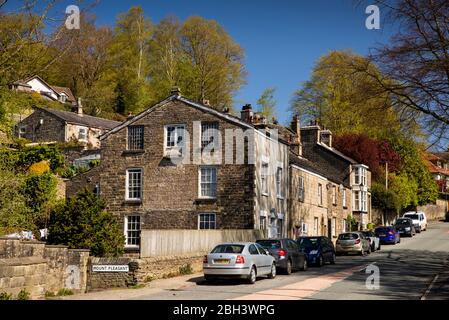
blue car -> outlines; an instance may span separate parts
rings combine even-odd
[[[391,226],[382,226],[375,228],[375,233],[377,237],[379,237],[381,243],[384,244],[393,244],[400,243],[400,236],[398,232]]]
[[[324,265],[327,261],[331,264],[335,264],[336,260],[335,248],[333,244],[327,237],[323,236],[317,236],[313,237],[299,237],[297,241],[300,251],[306,253],[307,260],[309,265],[316,265],[320,267]]]

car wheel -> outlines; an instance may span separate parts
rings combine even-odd
[[[334,265],[336,262],[336,256],[334,252],[332,255],[332,260],[331,258],[330,264]]]
[[[213,277],[209,275],[204,275],[204,278],[206,282],[213,282],[215,280],[214,277]]]
[[[251,271],[248,277],[248,282],[249,284],[253,284],[255,283],[257,278],[257,274],[255,266],[252,266]]]
[[[290,275],[292,272],[292,264],[290,260],[288,260],[287,263],[287,265],[285,269],[285,274]]]
[[[318,260],[317,265],[318,267],[322,267],[324,264],[324,260],[322,255],[320,255]]]
[[[273,263],[271,269],[271,271],[268,276],[269,279],[274,279],[276,276],[276,265],[277,264]]]
[[[359,254],[362,256],[365,256],[366,254],[366,252],[363,248],[363,246]]]
[[[302,271],[306,271],[308,267],[307,259],[305,257],[304,260],[301,270]]]
[[[375,243],[373,242],[371,246],[371,252],[375,252],[376,248],[375,247]]]
[[[377,249],[377,250],[381,250],[381,246],[380,241]]]

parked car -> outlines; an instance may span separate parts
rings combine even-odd
[[[416,234],[416,230],[412,219],[408,218],[398,218],[394,224],[394,229],[398,232],[400,236],[405,235],[407,235],[411,237],[415,235]]]
[[[258,244],[249,242],[241,243],[225,243],[217,245],[210,253],[204,256],[203,263],[203,270],[206,281],[212,280],[216,278],[242,278],[247,280],[250,284],[254,284],[258,276],[266,276],[271,279],[275,278],[276,274],[276,263],[275,258],[268,253],[268,251]]]
[[[362,232],[367,239],[369,240],[371,248],[371,252],[382,249],[381,248],[381,246],[379,237],[372,231],[362,231]]]
[[[256,243],[260,245],[267,250],[275,259],[277,268],[281,269],[285,274],[291,274],[293,270],[300,270],[304,271],[307,270],[307,258],[305,253],[299,251],[299,247],[297,243],[293,240],[288,238],[282,239],[265,239],[257,240]]]
[[[400,243],[400,237],[399,233],[396,232],[392,226],[380,226],[376,228],[375,229],[375,233],[380,239],[381,244],[393,244]]]
[[[411,218],[413,220],[413,224],[415,227],[417,233],[421,233],[419,232],[424,231],[427,229],[427,218],[424,212],[420,211],[421,212],[408,212],[403,215],[403,217]]]
[[[299,250],[305,254],[309,265],[316,265],[320,267],[324,265],[327,261],[331,264],[335,264],[336,260],[335,248],[332,242],[327,237],[323,236],[317,236],[313,237],[300,237],[296,240],[299,246]]]
[[[338,255],[344,254],[357,253],[362,255],[371,254],[371,246],[369,240],[365,237],[363,233],[358,231],[356,232],[348,232],[340,234],[337,239],[336,244],[336,251]]]

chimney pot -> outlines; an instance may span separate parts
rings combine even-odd
[[[241,120],[248,123],[252,123],[253,121],[253,113],[251,104],[247,104],[242,107],[241,116]]]
[[[181,91],[180,87],[174,86],[173,88],[172,86],[171,93],[172,95],[176,95],[181,96]]]
[[[210,101],[205,99],[203,99],[203,105],[210,106]]]

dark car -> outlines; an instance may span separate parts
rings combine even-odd
[[[300,270],[305,271],[307,268],[307,259],[305,254],[299,250],[297,243],[293,240],[288,238],[282,239],[264,239],[258,240],[255,242],[267,250],[275,259],[276,263],[276,267],[283,271],[284,273],[289,274],[294,270]]]
[[[398,233],[399,233],[401,237],[403,235],[407,235],[411,237],[415,235],[416,234],[416,230],[412,219],[408,218],[398,218],[393,226]]]
[[[335,265],[336,260],[335,249],[333,243],[327,237],[323,236],[315,236],[313,237],[299,237],[297,241],[300,250],[306,254],[309,265],[311,264],[321,266],[328,262]]]
[[[375,228],[375,234],[379,237],[382,244],[393,244],[400,243],[400,235],[395,230],[392,226],[382,226]]]

